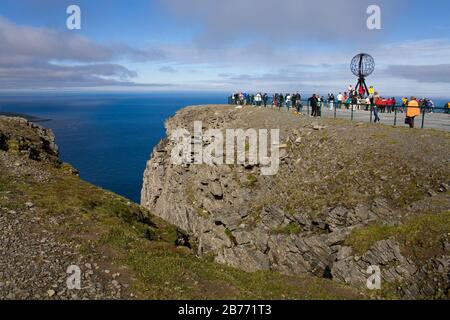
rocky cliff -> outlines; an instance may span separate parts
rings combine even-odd
[[[355,290],[326,280],[302,276],[291,277],[271,272],[262,272],[251,274],[215,263],[209,259],[199,259],[190,247],[183,231],[155,216],[144,208],[122,197],[94,186],[80,179],[75,169],[59,160],[53,133],[49,130],[23,119],[0,116],[0,299],[238,299],[297,299],[302,298],[317,299],[358,298],[363,297]],[[79,270],[80,287],[68,287],[68,281],[75,275],[74,270]]]
[[[292,275],[313,275],[320,278],[328,278],[360,288],[366,288],[369,266],[380,267],[383,285],[379,295],[415,298],[448,298],[450,285],[450,200],[448,187],[450,179],[449,160],[450,137],[448,133],[429,130],[414,130],[334,120],[311,120],[305,117],[271,110],[248,107],[237,109],[231,106],[199,106],[184,108],[166,122],[167,137],[156,146],[145,170],[141,204],[163,219],[183,229],[195,244],[198,254],[213,256],[215,261],[248,271],[270,270]],[[174,163],[170,157],[177,143],[171,135],[178,129],[183,128],[194,133],[194,121],[202,121],[203,129],[280,129],[280,170],[275,176],[262,175],[261,166],[252,164],[233,165],[215,161],[213,165],[185,163],[180,165]],[[192,139],[192,144],[211,145],[210,139]],[[216,154],[216,160],[222,158],[224,154]]]

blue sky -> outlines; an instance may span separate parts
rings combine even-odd
[[[243,90],[325,92],[343,90],[356,80],[347,68],[351,58],[359,52],[371,52],[377,63],[376,71],[367,81],[383,94],[408,94],[450,97],[450,2],[438,0],[253,0],[113,0],[16,0],[0,3],[0,90],[40,90],[155,91],[180,90],[228,91]],[[82,30],[69,32],[66,27],[66,7],[72,4],[80,5],[82,13]],[[366,26],[367,7],[373,4],[381,6],[382,30],[368,30]]]

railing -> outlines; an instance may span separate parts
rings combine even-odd
[[[406,118],[406,113],[408,108],[416,108],[420,109],[420,126],[422,129],[426,127],[441,129],[450,130],[450,109],[443,107],[427,107],[423,106],[415,107],[410,107],[402,105],[398,105],[380,106],[362,103],[352,104],[324,102],[319,101],[315,116],[323,118],[335,118],[348,119],[352,121],[364,121],[373,123],[377,120],[382,123],[396,126],[400,124],[402,115]],[[276,109],[280,111],[292,111],[312,117],[314,111],[309,102],[302,100],[299,107],[292,105],[292,102],[288,103],[284,102],[280,106],[278,100],[275,105],[271,96],[266,102],[262,101],[258,104],[254,102],[252,104],[245,100],[242,104],[249,105],[258,106]],[[228,104],[236,104],[233,99],[229,97]]]

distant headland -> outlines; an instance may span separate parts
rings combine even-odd
[[[23,118],[29,121],[34,122],[44,122],[51,121],[51,119],[42,118],[26,114],[11,112],[6,112],[0,111],[0,116],[14,117],[18,117]]]

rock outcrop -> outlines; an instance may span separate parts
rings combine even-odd
[[[448,185],[449,177],[449,134],[423,131],[413,133],[402,129],[322,120],[318,122],[290,114],[249,107],[241,109],[225,106],[186,107],[166,122],[167,137],[155,147],[144,174],[141,204],[159,216],[186,231],[197,244],[198,254],[214,255],[216,261],[249,271],[272,270],[288,274],[312,274],[319,277],[331,278],[362,288],[366,286],[368,265],[380,265],[385,283],[397,283],[411,281],[422,288],[429,285],[418,281],[421,266],[402,254],[400,245],[392,239],[381,239],[360,256],[356,256],[346,240],[354,231],[375,224],[399,225],[407,217],[421,213],[415,206],[426,206],[428,211],[439,214],[449,209],[449,196],[438,187]],[[263,176],[259,165],[189,164],[176,165],[171,160],[171,154],[176,142],[170,137],[176,129],[183,128],[193,133],[193,121],[202,121],[204,129],[280,129],[280,172],[274,176]],[[430,265],[442,262],[435,273],[444,276],[439,286],[431,285],[433,293],[448,288],[448,251],[437,254],[426,261]],[[410,287],[401,295],[409,297],[416,297],[428,291]],[[436,205],[428,194],[428,190],[434,190],[442,205]],[[211,141],[193,139],[192,142],[208,146]],[[409,157],[411,147],[415,147],[415,153]],[[420,146],[426,146],[428,152],[421,151]],[[436,144],[434,139],[440,139],[442,145]]]
[[[0,150],[26,155],[33,160],[58,161],[58,148],[55,142],[55,137],[52,131],[41,126],[35,124],[23,118],[0,116],[1,121],[2,121],[0,129]]]

